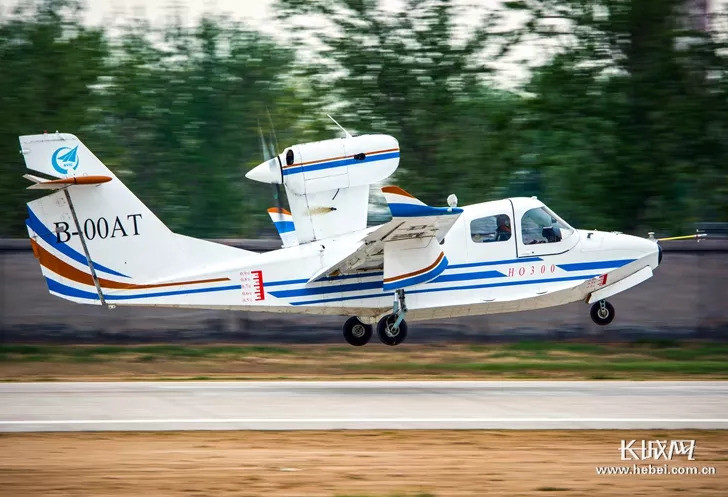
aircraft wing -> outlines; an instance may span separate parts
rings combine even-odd
[[[428,206],[397,186],[388,186],[381,189],[392,213],[392,220],[376,228],[348,250],[334,255],[310,278],[309,283],[330,276],[349,274],[380,268],[383,270],[383,287],[385,291],[408,287],[434,279],[446,268],[448,263],[439,243],[444,237],[462,213],[462,209],[455,207],[442,208]]]

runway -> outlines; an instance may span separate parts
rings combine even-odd
[[[397,429],[728,429],[728,381],[663,381],[645,382],[611,381],[247,381],[243,382],[156,382],[0,383],[0,432],[58,431],[261,430]]]

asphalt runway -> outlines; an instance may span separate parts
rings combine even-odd
[[[244,382],[138,382],[0,383],[0,432],[54,431],[255,430],[393,429],[728,429],[728,381],[657,381],[645,382],[611,381],[248,381]]]

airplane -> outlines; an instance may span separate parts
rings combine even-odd
[[[649,279],[662,260],[662,249],[653,236],[647,239],[621,233],[573,228],[536,197],[510,198],[457,207],[457,198],[451,194],[445,207],[430,207],[396,185],[380,188],[391,212],[391,221],[367,227],[369,189],[392,175],[399,165],[400,149],[396,138],[381,134],[350,135],[345,129],[345,137],[290,146],[247,172],[247,179],[285,187],[290,212],[279,207],[268,210],[282,240],[282,248],[260,254],[171,232],[74,134],[57,133],[20,136],[20,146],[27,168],[45,176],[25,175],[33,184],[28,188],[50,190],[50,194],[27,203],[27,224],[31,244],[51,294],[78,303],[107,306],[149,306],[336,315],[349,316],[342,327],[345,340],[356,347],[369,343],[375,328],[380,342],[396,346],[407,338],[409,321],[532,310],[581,301],[591,304],[590,316],[597,325],[608,325],[615,317],[614,307],[606,299]]]

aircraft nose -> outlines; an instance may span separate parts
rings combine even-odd
[[[634,237],[635,246],[634,247],[638,252],[638,254],[649,257],[650,264],[654,269],[661,263],[662,257],[662,248],[658,242],[639,237]]]
[[[662,247],[661,247],[658,242],[658,265],[661,264],[662,259],[663,255],[663,251]]]

